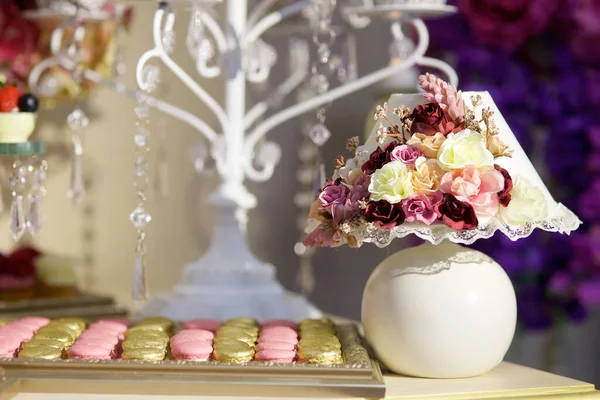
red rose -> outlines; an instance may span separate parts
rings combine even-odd
[[[384,200],[376,201],[372,201],[368,203],[365,212],[365,218],[368,222],[372,222],[384,229],[390,229],[403,223],[405,219],[405,214],[400,203],[392,204]]]
[[[472,229],[478,226],[478,220],[474,210],[470,204],[461,201],[451,194],[445,194],[442,202],[435,206],[435,211],[441,216],[444,223],[453,229],[460,230]]]
[[[456,125],[445,111],[436,103],[430,103],[428,104],[420,105],[416,106],[412,112],[411,117],[413,121],[411,127],[411,133],[421,133],[428,136],[432,136],[439,132],[446,136],[450,133],[460,131],[462,128]]]
[[[504,179],[504,188],[502,191],[498,192],[498,196],[499,202],[502,206],[507,207],[511,200],[511,193],[510,193],[513,188],[513,183],[512,178],[507,170],[497,165],[494,165],[495,170],[499,172],[503,175]]]
[[[378,169],[380,169],[385,164],[390,161],[389,152],[385,151],[378,147],[370,156],[369,160],[362,165],[362,169],[364,173],[369,174],[369,175],[373,173]]]

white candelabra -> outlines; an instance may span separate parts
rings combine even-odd
[[[127,89],[121,83],[104,80],[95,72],[79,68],[75,57],[63,48],[62,38],[65,27],[58,27],[52,39],[53,58],[44,61],[31,74],[30,83],[34,88],[44,68],[58,64],[81,75],[86,79],[111,87],[192,126],[208,142],[221,182],[217,190],[210,198],[212,204],[220,210],[220,216],[210,248],[199,260],[185,267],[183,278],[171,293],[153,296],[140,313],[144,315],[163,315],[177,319],[200,317],[226,318],[243,315],[258,318],[286,318],[297,319],[321,314],[305,298],[287,291],[277,281],[274,267],[257,259],[250,250],[244,235],[243,218],[245,211],[256,206],[256,197],[247,190],[244,182],[248,179],[259,183],[271,179],[280,158],[281,149],[276,143],[263,140],[266,134],[286,121],[400,73],[416,65],[442,70],[452,83],[456,83],[456,74],[448,64],[425,56],[429,41],[427,28],[419,16],[452,13],[455,9],[438,0],[397,0],[381,5],[369,1],[340,5],[348,29],[358,29],[367,25],[372,17],[381,16],[413,26],[417,36],[414,50],[403,60],[329,90],[320,90],[317,95],[266,117],[274,103],[273,98],[280,99],[292,92],[304,81],[310,69],[309,60],[303,51],[291,52],[296,67],[270,98],[258,102],[248,109],[246,102],[248,84],[267,80],[274,63],[272,53],[261,38],[269,29],[314,7],[313,12],[326,2],[335,5],[333,0],[298,0],[276,11],[268,12],[278,1],[262,0],[248,15],[248,1],[226,0],[226,29],[219,25],[210,6],[219,0],[185,0],[193,6],[186,46],[195,63],[198,74],[205,79],[225,75],[225,105],[221,105],[171,57],[176,16],[170,5],[183,0],[161,1],[154,16],[152,32],[154,47],[140,57],[136,70],[136,79],[141,92],[149,92],[153,85],[149,72],[149,61],[157,59],[192,91],[216,116],[218,123],[216,129],[189,112],[140,92]],[[138,208],[131,218],[143,237],[143,228],[151,219],[147,210]],[[134,300],[143,300],[145,293],[143,278],[143,262],[136,266],[139,283],[134,288]],[[209,33],[214,44],[208,40],[205,31]],[[212,58],[217,58],[217,63],[210,63]],[[143,251],[143,243],[137,249]]]

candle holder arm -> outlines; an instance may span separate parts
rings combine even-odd
[[[418,36],[418,43],[412,54],[400,64],[393,65],[369,74],[352,82],[343,85],[303,102],[283,110],[269,118],[259,125],[245,138],[245,155],[252,154],[257,143],[272,129],[297,116],[381,81],[386,79],[399,72],[412,66],[420,64],[429,45],[429,36],[428,31],[423,21],[419,19],[414,19],[410,22],[416,29]],[[275,165],[265,164],[260,171],[253,165],[251,157],[246,157],[244,161],[246,175],[252,180],[262,182],[270,179],[274,171]]]

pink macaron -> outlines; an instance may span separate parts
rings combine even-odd
[[[177,333],[174,337],[193,337],[205,340],[211,340],[215,337],[214,333],[208,330],[200,329],[186,329],[188,330],[183,330]]]
[[[36,317],[32,316],[30,317],[25,317],[21,318],[16,321],[15,322],[22,325],[34,327],[35,329],[36,330],[50,323],[50,319],[43,317]]]
[[[121,326],[114,326],[103,324],[93,324],[93,326],[90,326],[86,331],[100,332],[111,335],[121,335],[126,331],[126,327],[125,329]]]
[[[117,332],[117,334],[121,334],[125,332],[127,330],[127,326],[124,325],[120,323],[111,321],[99,321],[90,325],[88,329],[100,329],[111,330]]]
[[[298,336],[297,331],[291,328],[282,326],[270,326],[272,327],[267,327],[261,328],[260,332],[261,336],[263,334],[276,334],[280,336],[286,335],[290,337],[296,337]]]
[[[189,341],[171,344],[171,353],[172,359],[178,360],[207,361],[212,354],[213,348],[208,342],[201,340],[194,341]]]
[[[107,338],[87,337],[89,338],[80,338],[76,343],[78,344],[103,347],[109,350],[111,350],[115,349],[117,343],[115,343],[113,339],[109,337]]]
[[[126,318],[106,318],[108,319],[103,319],[96,322],[97,323],[102,323],[107,322],[119,324],[127,328],[131,325],[131,322]]]
[[[298,342],[297,334],[292,330],[288,331],[276,331],[274,330],[265,332],[261,331],[257,342],[275,341],[279,341],[297,344]]]
[[[111,359],[112,350],[111,350],[101,346],[97,346],[80,343],[76,343],[68,349],[68,357],[71,359],[99,360]]]
[[[295,344],[290,343],[286,342],[276,341],[267,341],[265,342],[261,342],[256,345],[255,348],[256,351],[271,350],[282,350],[291,351],[295,350]]]
[[[90,339],[97,339],[104,340],[108,342],[109,342],[115,346],[120,342],[119,338],[115,335],[110,335],[100,331],[85,331],[79,336],[79,340]]]
[[[0,358],[10,358],[15,357],[21,345],[21,340],[15,337],[0,337]]]
[[[210,331],[214,332],[222,325],[220,321],[211,319],[196,319],[192,320],[189,320],[183,323],[183,330],[192,329],[201,329]]]
[[[5,336],[13,336],[18,338],[22,341],[29,340],[33,337],[34,333],[33,329],[21,326],[10,324],[0,328],[0,335]]]
[[[263,350],[256,353],[255,358],[258,361],[268,362],[287,363],[292,363],[296,356],[296,352],[287,350]]]
[[[296,322],[289,320],[276,319],[272,319],[270,320],[265,320],[260,323],[260,327],[263,328],[274,326],[277,327],[281,326],[288,327],[294,330],[297,330],[298,326]]]

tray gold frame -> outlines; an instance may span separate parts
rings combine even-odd
[[[118,391],[133,394],[144,394],[149,392],[157,394],[181,393],[235,396],[249,392],[256,396],[289,396],[290,392],[300,390],[304,397],[351,397],[384,398],[385,386],[379,364],[365,351],[354,351],[360,339],[355,325],[338,325],[338,331],[346,333],[340,336],[345,363],[337,365],[285,364],[258,362],[254,361],[242,364],[224,363],[213,361],[200,362],[174,361],[145,362],[122,360],[26,360],[10,358],[0,359],[0,366],[3,370],[6,382],[42,380],[47,384],[52,381],[51,390],[58,392],[94,393],[107,382]]]

